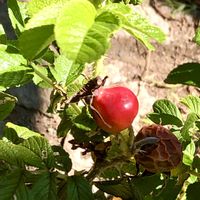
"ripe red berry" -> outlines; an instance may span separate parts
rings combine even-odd
[[[125,129],[131,126],[132,123],[138,112],[138,102],[137,98],[133,92],[129,89],[125,87],[118,86],[114,86],[116,87],[104,88],[102,87],[94,91],[92,100],[91,105],[93,116],[98,126],[105,131],[111,133],[116,134]]]
[[[148,126],[144,126],[138,133],[135,138],[135,143],[142,140],[142,139],[150,137],[155,137],[159,139],[157,143],[151,144],[147,144],[141,147],[139,151],[135,153],[135,158],[137,163],[140,164],[148,171],[156,173],[157,172],[167,172],[174,168],[181,162],[182,158],[182,148],[180,143],[174,134],[173,134],[167,129],[160,125],[152,125]]]

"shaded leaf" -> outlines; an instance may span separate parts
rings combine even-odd
[[[33,153],[39,157],[44,165],[49,168],[51,168],[53,167],[55,162],[52,148],[51,147],[46,138],[42,137],[41,137],[34,136],[29,138],[22,143],[20,144],[24,147],[28,149]]]
[[[55,158],[55,167],[60,170],[65,171],[66,173],[70,171],[72,167],[72,162],[70,158],[68,153],[60,146],[52,146],[53,152],[54,150]]]
[[[182,103],[190,109],[190,111],[194,113],[200,117],[200,98],[196,96],[188,95],[188,96],[182,99],[181,102]]]
[[[43,26],[37,27],[23,31],[19,39],[19,47],[21,52],[24,57],[30,60],[33,60],[37,56],[45,49],[49,46],[54,39],[54,32],[53,30],[54,26],[52,25],[47,25]]]
[[[140,192],[143,196],[144,197],[150,194],[155,197],[158,192],[156,188],[160,186],[162,186],[163,182],[160,177],[160,174],[155,174],[150,176],[137,177],[130,181],[134,184],[134,185]]]
[[[29,165],[43,168],[44,167],[44,163],[43,163],[41,158],[36,154],[32,151],[22,146],[13,144],[9,142],[6,142],[2,140],[0,140],[0,160],[3,160],[10,164],[18,166],[20,166],[24,163],[28,164]]]
[[[200,81],[199,77],[200,71],[200,64],[198,63],[187,63],[180,65],[174,69],[170,72],[165,80],[166,83],[173,84],[183,84],[190,85],[198,87],[200,87]]]
[[[125,180],[116,180],[114,181],[106,181],[96,182],[95,185],[97,187],[101,190],[109,194],[113,195],[117,197],[121,197],[124,200],[138,200],[143,199],[142,195],[141,194],[133,184],[133,183],[130,182]]]
[[[13,96],[3,92],[0,92],[0,120],[4,120],[11,112],[15,106],[15,104],[17,101],[17,99]]]
[[[28,190],[23,180],[23,174],[21,170],[19,169],[13,169],[12,171],[6,174],[3,175],[5,176],[0,176],[0,196],[1,200],[7,200],[14,199],[12,198],[16,195],[19,199],[28,200]]]
[[[156,195],[151,199],[156,200],[173,200],[177,199],[178,196],[182,188],[180,184],[177,184],[177,179],[172,177],[168,178],[167,177],[164,184],[163,182],[163,185],[159,188],[160,187],[155,188],[158,190],[157,195]]]
[[[67,198],[65,199],[76,200],[94,200],[94,196],[93,196],[91,187],[88,182],[84,177],[78,176],[70,176],[72,177],[68,177],[67,184]]]
[[[23,26],[24,26],[24,22],[21,14],[20,9],[16,0],[8,0],[8,7],[12,10],[13,14],[19,23]]]
[[[76,127],[85,131],[94,131],[96,128],[97,127],[95,122],[94,121],[87,108],[85,107],[83,107],[80,114],[73,119],[73,122]]]
[[[195,150],[195,144],[192,140],[186,147],[186,148],[183,152],[183,163],[186,165],[191,166],[193,162]]]
[[[45,172],[42,175],[41,173],[38,179],[34,184],[30,193],[30,195],[33,199],[42,200],[56,200],[58,199],[57,196],[56,182],[56,178],[55,173]]]
[[[197,183],[190,184],[187,189],[186,194],[186,198],[189,200],[195,200],[199,199],[199,194],[200,182],[195,182]]]

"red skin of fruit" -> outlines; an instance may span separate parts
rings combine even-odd
[[[135,138],[135,142],[137,142],[145,138],[150,137],[156,137],[160,140],[157,143],[143,146],[138,153],[135,154],[135,158],[137,163],[143,166],[147,171],[155,173],[158,172],[168,172],[172,169],[178,166],[182,159],[182,148],[180,143],[174,134],[173,134],[167,129],[160,125],[152,125],[148,126],[144,126],[138,133]]]
[[[91,104],[92,112],[94,119],[99,127],[105,131],[111,133],[116,134],[125,129],[130,127],[132,123],[138,112],[138,106],[139,106],[137,97],[135,95],[131,90],[125,87],[120,86],[116,86],[114,87],[106,88],[102,87],[94,91],[92,100]]]

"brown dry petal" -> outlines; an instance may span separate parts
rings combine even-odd
[[[140,150],[135,156],[136,162],[141,165],[147,170],[151,172],[167,172],[174,168],[181,162],[182,158],[182,148],[180,143],[174,134],[173,134],[167,129],[160,125],[151,125],[149,126],[144,126],[138,133],[135,138],[135,142],[137,142],[147,137],[155,137],[159,138],[159,141],[155,144],[149,144],[142,146]]]

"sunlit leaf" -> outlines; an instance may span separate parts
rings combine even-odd
[[[194,113],[200,117],[200,98],[197,96],[187,95],[189,96],[187,96],[181,100],[181,104],[182,103],[190,109],[190,111]]]
[[[128,5],[122,4],[108,4],[108,5],[102,8],[102,10],[107,10],[119,18],[121,22],[121,27],[131,34],[134,37],[145,45],[148,49],[153,50],[155,49],[151,43],[151,40],[155,40],[159,42],[163,42],[165,39],[165,35],[159,28],[154,25],[151,24],[147,19],[137,12],[131,9]]]
[[[57,82],[65,86],[69,85],[71,83],[83,72],[84,66],[85,65],[78,64],[74,64],[74,62],[70,60],[65,56],[64,55],[60,55],[60,56],[56,58],[54,65],[54,67],[50,67],[50,70]]]
[[[190,136],[191,138],[189,130],[195,126],[195,122],[196,122],[198,118],[196,114],[194,113],[189,113],[185,122],[184,125],[181,130],[181,134],[184,140],[189,141],[190,141]]]
[[[193,162],[195,150],[195,143],[192,141],[191,140],[190,144],[187,145],[185,150],[183,152],[183,163],[186,165],[191,166]]]
[[[153,105],[153,109],[154,113],[152,113],[148,114],[148,118],[149,118],[154,122],[158,124],[164,124],[162,125],[173,124],[178,126],[182,126],[182,117],[180,112],[176,105],[174,104],[170,101],[166,99],[157,100]]]
[[[11,112],[15,106],[15,104],[17,101],[17,99],[13,96],[6,93],[0,92],[0,120],[4,120]]]
[[[73,60],[78,63],[83,63],[87,62],[89,63],[98,59],[104,54],[108,47],[109,43],[108,43],[110,35],[117,29],[119,28],[119,22],[117,18],[112,14],[107,12],[103,12],[96,16],[97,14],[95,7],[88,1],[84,0],[78,0],[76,1],[69,1],[61,11],[56,23],[55,30],[55,35],[57,43],[61,50],[68,58],[68,59]]]
[[[10,129],[13,129],[16,133],[18,137],[23,139],[27,139],[31,137],[36,136],[41,137],[41,135],[39,133],[32,131],[25,127],[14,124],[10,122],[8,122],[7,124],[6,122],[6,127]]]

